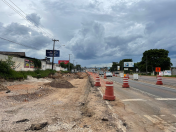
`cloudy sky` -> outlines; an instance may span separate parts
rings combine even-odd
[[[61,55],[59,58],[55,58],[55,64],[60,60],[68,60],[69,56],[68,54],[71,54],[71,62],[75,61],[83,66],[111,66],[113,62],[118,62],[123,59],[131,59],[135,62],[140,62],[144,51],[157,48],[165,49],[169,51],[169,56],[174,66],[176,66],[176,0],[34,0],[2,0],[0,3],[0,37],[28,46],[33,47],[34,49],[16,44],[0,39],[0,51],[25,52],[27,56],[41,59],[45,58],[45,49],[52,49],[53,45],[52,39],[56,39],[60,41],[56,43],[55,49],[61,50]]]

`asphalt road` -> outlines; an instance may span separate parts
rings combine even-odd
[[[121,110],[119,114],[120,114],[124,115],[124,119],[128,121],[132,125],[131,128],[135,127],[133,128],[135,129],[130,129],[130,131],[138,131],[167,132],[175,132],[176,130],[176,89],[147,83],[131,80],[129,80],[129,82],[130,88],[122,88],[123,80],[122,78],[118,77],[108,77],[108,79],[113,81],[114,83],[114,92],[115,96],[119,99],[125,104],[126,110],[126,111]],[[139,126],[139,130],[137,130],[135,126],[135,121],[138,126]],[[125,115],[127,114],[128,116]]]
[[[162,80],[163,84],[174,86],[176,86],[176,78],[175,77],[169,78],[171,77],[162,77]],[[146,81],[156,83],[157,82],[157,78],[154,76],[138,76],[138,79],[142,81]],[[134,77],[131,75],[128,76],[132,79]]]

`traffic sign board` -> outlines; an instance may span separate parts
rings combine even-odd
[[[155,67],[155,72],[160,72],[161,71],[161,67]]]

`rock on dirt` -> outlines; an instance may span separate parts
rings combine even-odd
[[[43,122],[45,123],[33,124],[32,124],[30,128],[24,131],[30,130],[34,131],[35,130],[40,130],[46,126],[47,124],[48,126],[48,122]]]
[[[26,122],[30,121],[27,119],[23,119],[21,120],[15,122],[17,123]]]
[[[52,87],[59,88],[73,88],[74,87],[71,83],[66,80],[61,79],[57,79],[53,81],[50,83],[51,88]]]
[[[0,85],[0,91],[4,91],[9,90],[9,89],[1,84]]]

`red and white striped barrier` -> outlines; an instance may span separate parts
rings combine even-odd
[[[163,85],[162,80],[162,78],[160,74],[159,76],[158,74],[157,79],[156,85]]]
[[[128,77],[124,77],[123,79],[123,83],[122,88],[129,88],[128,81]]]
[[[96,82],[94,86],[100,87],[101,86],[100,82],[100,78],[98,77],[96,77]]]
[[[103,97],[104,100],[110,100],[111,101],[115,100],[115,98],[113,88],[113,82],[106,81],[106,85],[105,94]]]

